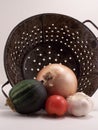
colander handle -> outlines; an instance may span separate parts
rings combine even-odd
[[[8,81],[2,85],[1,88],[2,92],[7,99],[8,97],[9,96],[5,93],[4,88],[8,83],[9,85],[9,81]]]
[[[88,22],[91,23],[98,31],[98,26],[90,20],[86,20],[82,23],[84,24]],[[97,39],[98,41],[98,36]]]

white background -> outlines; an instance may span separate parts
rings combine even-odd
[[[0,82],[1,84],[5,82],[7,80],[6,77],[4,70],[3,60],[4,48],[6,43],[7,37],[8,39],[9,34],[16,25],[23,20],[31,16],[42,13],[58,13],[70,16],[75,18],[82,22],[87,19],[89,19],[93,21],[97,26],[98,24],[98,0],[0,0]],[[91,27],[93,32],[94,29],[94,33],[98,36],[98,31],[95,30],[97,29]],[[88,23],[87,25],[89,25]]]
[[[2,84],[7,80],[4,69],[3,60],[4,49],[6,42],[7,39],[9,35],[12,30],[18,23],[27,18],[34,15],[44,13],[58,13],[70,16],[77,19],[82,22],[86,20],[86,19],[90,19],[91,20],[98,26],[98,0],[0,0],[0,84]],[[96,93],[95,94],[93,98],[95,103],[95,110],[86,117],[80,118],[75,118],[67,117],[55,119],[49,118],[39,117],[24,117],[14,113],[4,106],[5,100],[5,99],[1,93],[0,91],[0,129],[2,130],[6,130],[10,129],[11,130],[21,129],[28,130],[26,129],[34,130],[43,129],[55,130],[53,129],[60,130],[87,130],[85,129],[93,130],[97,130],[98,128],[98,122],[97,124],[98,118],[98,104],[96,99],[98,98],[98,92]],[[98,36],[98,32],[95,28],[88,24],[87,26],[89,26],[96,36]]]

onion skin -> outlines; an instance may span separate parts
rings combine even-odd
[[[37,80],[39,81],[43,81],[43,83],[46,88],[49,95],[58,94],[62,96],[67,97],[75,93],[76,93],[77,89],[77,79],[74,73],[71,69],[64,65],[60,64],[51,64],[49,65],[48,65],[39,72],[37,76]]]

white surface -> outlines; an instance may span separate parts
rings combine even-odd
[[[0,54],[0,63],[0,84],[2,84],[7,80],[6,77],[4,69],[3,60],[3,56],[5,44],[9,34],[16,25],[23,20],[31,16],[42,13],[58,13],[68,15],[79,20],[81,22],[87,19],[89,19],[93,21],[97,26],[98,24],[98,14],[97,16],[98,10],[98,0],[0,0]],[[60,118],[49,118],[45,116],[33,116],[29,117],[20,115],[11,111],[9,108],[4,105],[5,103],[5,99],[1,92],[0,90],[0,130],[20,130],[18,129],[25,130],[40,130],[38,129],[44,130],[48,129],[49,130],[98,130],[98,104],[96,99],[98,99],[98,90],[93,97],[92,97],[95,103],[95,105],[94,109],[87,117],[77,118],[68,117]],[[98,32],[96,29],[89,25],[89,26],[92,30],[96,36],[98,36]],[[6,87],[9,88],[9,87],[10,86]],[[7,91],[9,90],[8,88]]]
[[[42,13],[58,13],[70,16],[77,19],[82,22],[87,19],[89,19],[93,21],[97,26],[98,24],[98,14],[97,16],[98,10],[98,0],[0,0],[0,54],[1,52],[0,59],[0,83],[2,84],[7,80],[6,77],[4,69],[3,60],[4,49],[6,42],[7,39],[9,35],[12,30],[18,23],[27,18],[34,15]],[[88,27],[89,25],[92,31],[94,30],[94,33],[97,37],[98,35],[98,31],[93,27],[88,24],[87,25]]]
[[[46,116],[46,114],[40,114],[32,116],[23,116],[19,114],[12,111],[9,107],[5,106],[5,102],[6,100],[3,94],[0,91],[0,130],[21,130],[39,130],[47,130],[45,129],[52,130],[98,130],[98,91],[95,91],[97,92],[93,95],[92,99],[94,103],[94,107],[93,111],[86,116],[84,117],[75,118],[75,117],[66,116],[58,118],[54,118]],[[9,90],[8,89],[4,89],[6,92],[7,93],[9,92],[10,89],[11,88],[10,85],[5,86],[8,88],[9,88]]]

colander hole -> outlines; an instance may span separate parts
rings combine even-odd
[[[56,35],[56,38],[60,37],[58,36],[60,35]]]
[[[83,65],[85,65],[85,62],[83,62]]]
[[[21,33],[24,35],[25,33],[26,32]]]
[[[18,52],[19,51],[15,51],[16,55]],[[21,53],[21,50],[20,51]]]
[[[81,41],[77,41],[78,45],[80,42]]]
[[[69,48],[72,46],[68,45]]]
[[[91,53],[92,57],[94,54],[92,51]]]
[[[86,58],[88,58],[88,55],[86,55]]]
[[[76,71],[75,67],[74,69],[73,67],[73,71]]]
[[[79,37],[76,38],[79,39]]]
[[[84,70],[86,70],[85,66],[83,69]]]
[[[74,42],[70,41],[70,45],[71,44]]]
[[[32,42],[33,40],[34,39],[29,40]]]
[[[40,31],[39,27],[38,29],[37,27],[37,31]]]
[[[52,34],[54,31],[55,30],[51,30]]]
[[[61,30],[64,30],[62,27]]]
[[[80,53],[80,56],[82,56],[82,53]]]
[[[76,44],[73,46],[76,47]]]
[[[39,38],[35,37],[35,41],[36,40]]]
[[[39,56],[42,56],[42,53],[40,53]]]
[[[57,29],[57,33],[60,33],[59,29],[58,31]]]
[[[73,57],[69,57],[69,60],[73,59],[71,58]]]
[[[49,57],[49,60],[51,60],[51,57]]]
[[[72,48],[72,51],[74,51],[74,48]]]
[[[93,58],[89,57],[90,60]]]
[[[64,35],[67,33],[63,32]]]
[[[72,35],[68,34],[69,37]]]
[[[42,31],[40,31],[40,34],[42,34]]]
[[[76,33],[77,34],[79,34],[78,30]]]
[[[15,46],[15,49],[17,49],[17,46]]]
[[[75,38],[76,37],[72,37],[73,41]]]
[[[39,51],[39,48],[37,48],[36,51]]]
[[[83,45],[81,45],[81,48],[83,48]]]
[[[20,49],[20,46],[18,46],[18,49]]]
[[[41,60],[45,61],[47,59],[44,58]]]
[[[50,25],[48,28],[49,29],[51,29]]]
[[[23,41],[21,41],[21,46],[23,43]]]
[[[46,38],[48,38],[48,35],[46,35]]]
[[[48,54],[51,54],[51,51],[49,51]]]
[[[36,60],[36,59],[34,59],[33,61],[35,64]]]
[[[94,68],[97,66],[93,65],[93,69]]]
[[[30,43],[26,42],[26,46],[27,45]]]
[[[58,60],[59,59],[55,59],[56,63]]]
[[[81,42],[82,43],[84,43],[83,39]]]
[[[67,60],[64,60],[65,63],[67,63]]]
[[[57,54],[58,58],[60,55],[61,54]]]
[[[80,58],[78,61],[79,62],[81,62]]]
[[[67,43],[63,43],[66,45],[67,45]]]
[[[44,31],[47,33],[48,33],[48,30]]]
[[[40,44],[42,41],[43,40],[40,40]],[[37,40],[37,42],[38,42],[38,41]]]
[[[82,60],[84,60],[84,57],[82,57]]]
[[[54,23],[52,23],[52,26],[54,26]]]
[[[74,53],[77,54],[76,50]]]
[[[79,55],[75,56],[78,58],[79,58]]]
[[[32,37],[31,33],[29,36],[30,37]]]
[[[63,35],[61,38],[64,39]]]
[[[92,69],[88,70],[91,72],[92,72]]]
[[[48,39],[46,39],[46,42],[48,42]]]
[[[84,88],[86,89],[87,87],[85,84]]]
[[[39,62],[38,65],[41,65],[41,62]]]
[[[25,39],[26,42],[27,38],[27,36]]]
[[[27,59],[30,59],[30,56],[28,56]]]
[[[70,31],[71,30],[67,30],[68,34]]]
[[[37,68],[37,72],[38,71],[41,69]]]
[[[25,71],[27,70],[26,66],[25,69],[24,67]]]
[[[72,33],[73,37],[75,34],[76,33]]]
[[[88,41],[85,42],[88,43]]]
[[[53,41],[53,39],[50,39],[50,41]]]
[[[61,47],[60,51],[62,52],[63,50]]]
[[[37,35],[37,32],[35,32],[34,35]]]
[[[57,27],[54,27],[54,29],[57,29]]]
[[[63,43],[63,41],[60,41],[60,43]]]
[[[30,31],[33,33],[34,31],[35,30]]]
[[[34,71],[33,67],[32,69],[31,67],[31,71]]]
[[[37,26],[32,27],[35,29],[36,27]]]
[[[66,39],[66,41],[69,41],[69,39]]]
[[[55,39],[56,42],[59,40]]]
[[[85,75],[85,73],[82,74]]]
[[[65,28],[68,28],[68,26],[65,26]]]
[[[48,47],[49,48],[51,48],[50,44]]]

